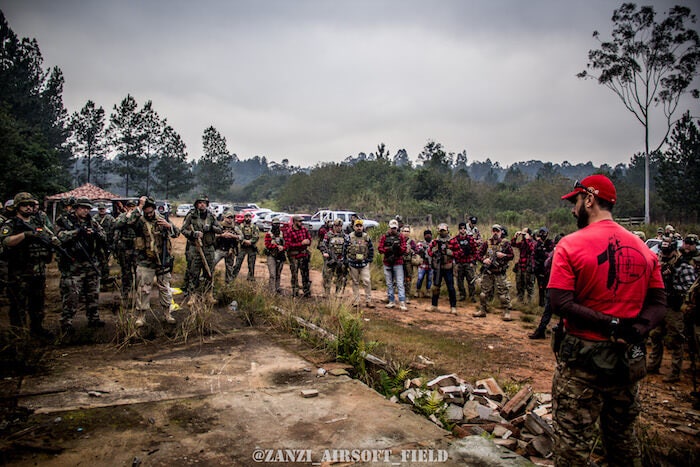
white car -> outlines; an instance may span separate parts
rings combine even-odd
[[[288,213],[282,212],[274,212],[274,211],[263,215],[259,215],[258,220],[254,223],[260,230],[266,232],[271,229],[272,219],[275,217],[283,215]]]
[[[186,216],[188,212],[192,209],[193,209],[193,205],[191,204],[180,204],[177,208],[176,212],[176,216],[181,217],[182,217]]]

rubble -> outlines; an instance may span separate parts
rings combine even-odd
[[[455,374],[446,374],[437,377],[421,386],[421,379],[407,379],[404,383],[405,390],[399,395],[401,401],[415,405],[419,404],[422,397],[428,396],[442,398],[442,408],[428,418],[441,427],[445,422],[451,426],[453,435],[457,438],[464,438],[475,435],[488,437],[497,445],[533,459],[537,465],[553,465],[551,460],[554,431],[552,425],[552,396],[547,393],[534,393],[531,386],[523,386],[513,397],[508,397],[493,377],[479,380],[472,386]],[[680,430],[682,426],[675,427]]]

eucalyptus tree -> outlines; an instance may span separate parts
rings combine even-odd
[[[688,7],[676,6],[667,11],[665,19],[657,21],[655,9],[651,6],[638,7],[633,3],[625,3],[614,12],[612,18],[614,24],[611,41],[601,41],[598,32],[594,31],[593,35],[600,43],[600,47],[589,51],[587,69],[578,74],[579,78],[593,78],[613,92],[644,128],[645,160],[645,222],[649,223],[650,172],[649,167],[651,155],[662,148],[674,123],[674,115],[678,108],[682,96],[688,93],[695,99],[700,95],[697,89],[690,89],[694,80],[698,75],[697,65],[700,60],[700,41],[697,29],[690,24],[697,20]],[[661,135],[656,141],[652,142],[652,128],[659,129]]]

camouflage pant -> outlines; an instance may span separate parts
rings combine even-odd
[[[107,282],[110,276],[110,260],[111,252],[106,252],[98,257],[99,267],[101,275],[101,279],[103,284]]]
[[[146,311],[150,310],[150,295],[152,290],[154,279],[155,279],[159,294],[159,303],[162,308],[168,310],[172,301],[172,293],[170,288],[171,274],[169,273],[159,275],[155,273],[157,268],[139,265],[136,271],[136,283],[137,285],[135,297],[135,310],[142,318]]]
[[[229,250],[216,249],[214,259],[212,271],[213,271],[218,263],[222,260],[224,260],[225,268],[225,283],[227,284],[233,281],[235,277],[234,270],[234,264],[236,259],[233,254],[229,254]]]
[[[120,249],[117,254],[121,272],[121,293],[122,299],[128,299],[134,285],[134,277],[136,269],[136,260],[134,250],[128,250]]]
[[[284,257],[277,259],[273,256],[267,256],[267,264],[269,275],[269,281],[268,285],[271,292],[276,293],[281,293],[281,287],[280,282],[281,278],[281,274],[285,261]]]
[[[89,321],[95,321],[99,319],[98,307],[99,295],[99,276],[90,263],[78,263],[73,266],[65,278],[65,284],[68,289],[68,293],[65,300],[61,320],[62,324],[71,324],[72,320],[76,313],[81,300],[85,302],[86,315]]]
[[[474,263],[457,263],[457,286],[461,297],[467,298],[467,287],[469,292],[469,296],[474,297],[475,295],[475,267]],[[467,286],[465,289],[465,279]]]
[[[188,245],[186,251],[188,283],[187,282],[188,293],[199,292],[207,292],[213,288],[212,278],[207,273],[202,258],[194,245]],[[210,271],[213,273],[213,269],[215,253],[214,246],[202,248]]]
[[[311,285],[309,273],[309,263],[310,259],[307,255],[306,257],[296,258],[290,258],[290,267],[292,291],[294,296],[297,295],[299,288],[299,273],[301,273],[301,277],[303,293],[305,297],[310,297],[311,293]]]
[[[509,311],[512,307],[510,298],[508,281],[507,281],[505,273],[495,274],[483,273],[481,283],[480,304],[481,310],[488,313],[488,302],[494,291],[494,288],[499,297],[502,306],[505,306]]]
[[[236,263],[233,270],[233,278],[235,279],[239,273],[242,266],[244,260],[247,256],[248,273],[247,280],[254,281],[255,275],[254,275],[256,259],[257,255],[257,249],[253,247],[245,247],[241,246],[239,250],[238,254],[236,258]]]
[[[683,312],[668,309],[667,313],[661,324],[650,332],[651,349],[648,362],[648,368],[653,371],[660,368],[664,350],[664,341],[667,341],[669,350],[671,350],[672,354],[671,370],[673,375],[680,375],[683,359],[684,329]]]
[[[7,283],[7,295],[10,303],[9,314],[11,327],[24,328],[26,324],[26,317],[29,315],[31,329],[38,329],[42,327],[44,316],[45,292],[45,275],[40,274],[38,275],[19,275],[15,277]]]
[[[634,423],[640,411],[638,399],[638,383],[626,385],[612,385],[605,381],[601,381],[597,375],[559,363],[555,372],[553,382],[553,415],[555,432],[554,449],[554,463],[559,466],[586,466],[598,435],[595,425],[599,421],[602,444],[606,452],[606,459],[609,466],[620,466],[641,465],[641,453],[634,427]]]
[[[522,302],[525,298],[527,294],[528,303],[531,301],[534,294],[535,277],[534,274],[525,270],[518,269],[516,272],[516,286],[517,298]]]
[[[322,273],[324,292],[326,296],[330,296],[331,283],[335,282],[335,291],[336,295],[341,295],[345,287],[347,279],[347,268],[342,264],[337,263],[335,267],[332,268],[328,267],[327,262],[324,262]]]

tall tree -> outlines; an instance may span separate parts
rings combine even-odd
[[[204,152],[198,164],[198,179],[199,183],[207,193],[213,196],[222,196],[228,193],[234,181],[233,174],[230,165],[234,159],[233,155],[229,153],[225,138],[212,125],[204,130],[203,137],[203,148]]]
[[[32,191],[35,195],[42,196],[68,187],[70,178],[68,173],[71,155],[67,147],[66,114],[62,98],[64,79],[60,69],[55,67],[49,70],[43,70],[43,59],[36,39],[18,38],[7,22],[4,14],[0,11],[0,95],[0,190],[6,198],[19,191]]]
[[[418,156],[418,160],[422,162],[425,167],[441,170],[447,170],[451,167],[452,161],[450,156],[445,151],[441,143],[429,140],[426,144],[421,152]]]
[[[73,152],[84,159],[85,171],[86,173],[85,178],[87,183],[91,183],[94,181],[92,175],[93,163],[99,165],[104,162],[104,156],[106,151],[105,128],[105,111],[101,106],[97,108],[92,100],[88,100],[84,107],[78,112],[73,113],[70,120],[69,127],[71,134],[70,142],[72,142]]]
[[[689,112],[686,112],[675,126],[669,139],[669,148],[664,154],[660,156],[658,174],[656,178],[657,189],[664,202],[674,211],[687,220],[697,222],[700,212],[700,192],[697,188],[697,184],[693,185],[693,180],[700,180],[700,131],[698,127],[698,122],[694,122]]]
[[[121,102],[119,106],[115,105],[110,118],[110,124],[107,132],[111,147],[115,154],[114,164],[116,172],[123,177],[124,183],[125,195],[129,196],[130,190],[140,182],[142,178],[143,159],[142,154],[144,145],[140,114],[137,108],[138,106],[134,97],[129,94]]]
[[[186,146],[181,137],[171,126],[166,125],[162,133],[161,141],[159,146],[161,152],[156,164],[156,179],[154,183],[154,187],[166,200],[183,194],[190,190],[194,187],[194,179],[191,172],[191,163],[187,161],[187,157]]]
[[[673,116],[677,109],[681,96],[689,92],[695,98],[699,97],[698,89],[688,90],[698,73],[697,68],[700,58],[700,41],[697,31],[688,23],[695,23],[695,16],[688,7],[676,6],[670,9],[662,21],[656,22],[656,14],[652,6],[637,7],[634,3],[625,3],[611,16],[614,23],[612,41],[600,41],[598,31],[594,31],[593,35],[600,43],[600,48],[589,51],[587,69],[577,75],[581,78],[592,78],[613,91],[644,128],[645,152],[645,222],[649,223],[650,174],[649,169],[650,155],[662,147],[673,125]],[[663,136],[652,145],[650,130],[659,126]]]
[[[150,194],[154,178],[151,168],[156,162],[161,151],[161,144],[163,140],[163,131],[167,121],[161,120],[158,114],[153,108],[152,101],[148,100],[144,105],[139,113],[139,119],[143,149],[143,193]]]

